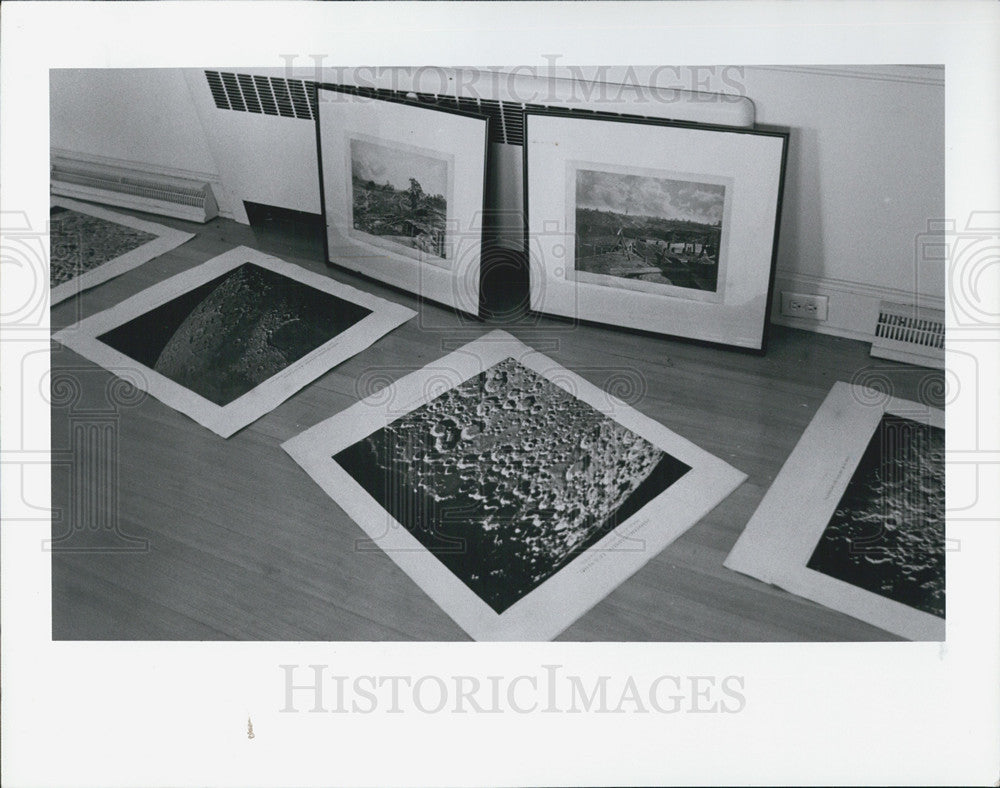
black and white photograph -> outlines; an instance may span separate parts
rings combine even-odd
[[[869,388],[840,382],[835,384],[731,552],[724,565],[877,625],[910,640],[943,640],[945,636],[945,454],[944,411],[911,401],[891,398]]]
[[[249,248],[238,248],[161,283],[108,310],[57,333],[54,339],[106,368],[134,369],[134,384],[226,438],[272,409],[302,386],[364,348],[414,315],[411,310],[350,288]]]
[[[470,589],[500,615],[692,469],[534,371],[509,357],[335,455],[333,459]]]
[[[352,139],[350,143],[351,165],[351,204],[353,229],[374,241],[388,241],[397,249],[421,259],[428,256],[444,259],[449,257],[446,244],[447,226],[448,160],[398,147],[394,148],[361,139]]]
[[[2,563],[3,595],[0,781],[4,786],[337,785],[995,784],[1000,753],[1000,539],[997,335],[1000,7],[985,0],[872,4],[806,0],[789,15],[780,3],[605,2],[453,3],[25,3],[5,5],[0,33]]]
[[[575,247],[573,261],[577,280],[641,290],[642,285],[663,285],[717,294],[725,278],[720,273],[726,189],[725,184],[707,183],[660,175],[613,172],[577,167],[575,187]]]
[[[50,209],[50,303],[55,304],[145,263],[193,238],[193,234],[79,201],[61,197],[53,197]]]
[[[666,546],[740,484],[745,475],[618,401],[503,331],[494,331],[450,354],[439,363],[413,373],[285,443],[284,448],[390,557],[475,640],[550,640]],[[442,381],[442,369],[449,371],[450,382]],[[402,414],[396,403],[410,403]]]

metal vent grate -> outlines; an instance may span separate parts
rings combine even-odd
[[[871,354],[877,357],[888,358],[931,366],[939,366],[943,364],[945,344],[945,316],[943,311],[888,302],[881,302],[875,330],[875,339],[872,345]]]
[[[215,104],[220,109],[312,120],[317,116],[317,83],[312,81],[205,70],[205,76]],[[490,130],[490,142],[523,146],[524,133],[522,112],[526,109],[547,109],[545,105],[473,97],[411,92],[378,88],[333,84],[329,86],[354,95],[394,102],[418,102],[426,104],[463,110],[487,116],[491,119]],[[574,114],[591,115],[600,114],[591,109],[560,107]],[[631,115],[627,117],[644,118],[648,116]]]
[[[915,309],[899,305],[882,303],[876,328],[876,337],[897,341],[919,346],[944,349],[944,329],[943,314],[939,320],[914,315]]]
[[[315,117],[316,92],[314,83],[309,81],[205,70],[204,73],[216,107],[220,109],[311,120]]]

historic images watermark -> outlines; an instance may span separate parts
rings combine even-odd
[[[562,64],[563,54],[543,54],[543,65],[499,65],[476,68],[452,69],[430,65],[407,67],[359,66],[348,67],[335,65],[335,59],[327,54],[280,54],[287,77],[301,80],[310,69],[316,82],[347,83],[359,88],[409,92],[416,85],[421,85],[421,92],[443,95],[488,98],[503,94],[508,100],[524,104],[564,105],[618,103],[626,99],[636,104],[669,103],[684,101],[738,101],[747,95],[744,67],[732,65],[700,65],[690,66],[660,65],[647,67],[625,66],[584,66]],[[333,101],[343,100],[342,96],[331,94],[324,100]],[[649,88],[638,92],[635,88]]]
[[[281,683],[282,713],[382,714],[535,714],[739,714],[747,708],[746,679],[744,675],[684,675],[664,673],[651,678],[628,674],[584,676],[566,670],[559,664],[540,665],[536,671],[512,675],[438,674],[348,675],[327,664],[279,664]]]

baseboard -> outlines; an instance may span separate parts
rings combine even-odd
[[[874,339],[881,301],[886,301],[935,309],[944,310],[944,298],[917,293],[903,289],[882,287],[843,280],[830,279],[781,270],[777,270],[772,305],[772,323],[871,343]],[[781,315],[781,291],[828,296],[829,301],[828,318],[824,321],[807,320]]]

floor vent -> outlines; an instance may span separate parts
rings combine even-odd
[[[882,301],[880,306],[871,356],[906,362],[923,366],[943,368],[945,356],[945,316],[943,311]]]
[[[218,208],[210,183],[55,156],[51,168],[51,190],[53,194],[177,218],[204,223],[218,215]]]
[[[220,109],[309,120],[314,120],[317,109],[316,81],[291,79],[206,70],[205,76],[216,107]],[[490,142],[523,146],[523,109],[546,109],[544,105],[466,96],[458,96],[336,84],[327,85],[351,94],[398,102],[418,101],[422,103],[461,109],[491,117]],[[577,107],[560,106],[560,110],[574,114],[592,115],[597,114],[595,110]],[[626,117],[645,118],[641,114]]]

